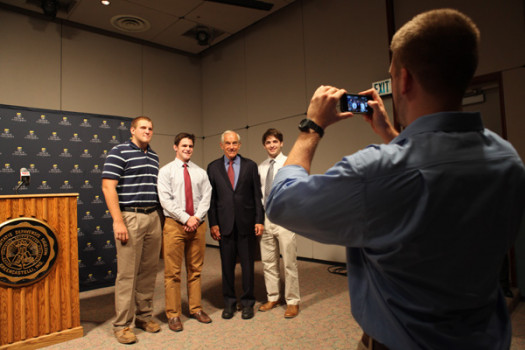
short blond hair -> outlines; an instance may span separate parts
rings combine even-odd
[[[153,127],[153,123],[152,121],[149,117],[145,116],[138,116],[132,120],[131,125],[132,128],[136,128],[139,121],[141,120],[145,120],[151,123]]]
[[[438,9],[422,13],[416,16],[404,25],[395,33],[390,46],[393,56],[393,61],[397,68],[402,67],[408,70],[428,93],[448,98],[461,99],[471,80],[476,70],[478,62],[478,49],[480,38],[480,32],[476,25],[469,17],[454,9]]]

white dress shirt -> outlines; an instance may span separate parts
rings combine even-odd
[[[266,201],[265,194],[265,186],[268,169],[270,165],[270,160],[273,158],[269,157],[259,165],[258,168],[259,173],[261,182],[261,186],[263,206],[264,206]],[[274,158],[275,162],[273,168],[273,176],[275,176],[280,168],[282,168],[287,158],[282,152]]]
[[[185,210],[186,206],[184,176],[184,162],[177,158],[169,163],[160,169],[158,177],[158,193],[160,202],[163,208],[164,215],[172,218],[186,225],[186,223],[190,216]],[[202,221],[204,218],[210,206],[212,188],[207,175],[206,171],[201,168],[189,160],[187,168],[191,178],[193,201],[195,211],[194,215]]]

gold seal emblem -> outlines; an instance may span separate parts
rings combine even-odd
[[[0,284],[10,287],[14,287],[23,286],[34,283],[46,276],[49,273],[55,262],[58,254],[58,243],[54,231],[49,225],[42,221],[34,218],[23,217],[6,221],[0,225]]]

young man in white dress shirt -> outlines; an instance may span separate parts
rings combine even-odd
[[[181,320],[181,293],[180,289],[182,260],[186,260],[189,312],[191,317],[202,323],[208,323],[212,322],[209,316],[203,311],[201,301],[201,273],[204,261],[206,225],[204,218],[210,206],[211,194],[212,189],[206,171],[190,161],[193,151],[195,135],[186,133],[180,133],[175,137],[174,146],[176,159],[160,169],[158,181],[158,195],[166,218],[163,231],[163,235],[165,270],[165,291],[166,313],[170,330],[177,332],[184,330]]]
[[[265,216],[264,230],[260,243],[265,282],[267,293],[267,302],[259,307],[259,311],[267,311],[272,309],[278,305],[280,301],[280,254],[283,256],[285,284],[284,294],[287,307],[284,316],[286,318],[292,318],[298,315],[300,298],[297,261],[297,249],[295,233],[273,223]],[[287,158],[282,152],[283,142],[283,135],[278,129],[270,128],[263,134],[262,141],[264,147],[267,152],[269,157],[259,165],[259,171],[263,196],[263,205],[264,205],[272,184],[273,178],[277,172],[283,165]]]

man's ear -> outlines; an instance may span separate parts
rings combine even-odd
[[[412,75],[407,69],[403,67],[401,70],[399,78],[400,80],[401,93],[403,94],[407,94],[408,93],[412,90],[414,81]]]

